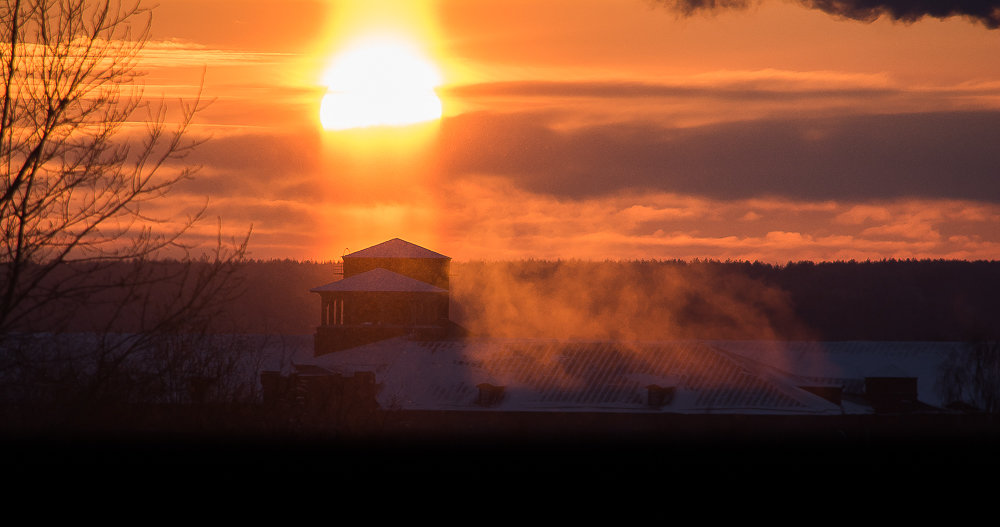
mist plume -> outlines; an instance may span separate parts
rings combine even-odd
[[[523,261],[519,262],[468,262],[455,265],[452,281],[452,317],[474,335],[505,338],[546,338],[593,340],[772,339],[791,336],[806,337],[809,333],[797,320],[793,306],[786,292],[738,272],[710,262],[693,263],[652,261],[623,262],[561,261]]]

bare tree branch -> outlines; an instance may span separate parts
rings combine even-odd
[[[122,379],[139,371],[128,366],[137,354],[206,334],[210,322],[239,291],[236,270],[244,258],[249,235],[224,243],[221,234],[213,251],[196,260],[184,237],[204,215],[205,207],[184,219],[150,213],[149,205],[163,199],[178,183],[194,175],[194,167],[176,169],[170,162],[184,159],[201,141],[188,137],[193,118],[204,106],[200,96],[179,103],[180,119],[169,123],[167,103],[146,101],[140,84],[139,57],[150,35],[151,9],[130,0],[0,0],[0,79],[3,95],[0,113],[0,347],[0,363],[33,372],[24,379],[62,379],[76,388],[74,401],[97,400],[123,386]],[[34,355],[11,336],[58,328],[82,309],[102,313],[92,329],[94,340],[84,354],[63,354],[53,363],[51,352]],[[172,249],[183,258],[169,263],[161,261]]]
[[[181,238],[201,216],[199,212],[171,232],[154,232],[153,227],[166,219],[147,215],[145,205],[166,195],[180,181],[192,176],[193,168],[168,172],[165,163],[185,157],[198,143],[185,136],[192,119],[201,108],[200,97],[181,105],[181,118],[173,130],[167,128],[165,104],[152,105],[143,99],[136,66],[150,32],[150,12],[138,3],[130,4],[109,0],[6,0],[0,8],[4,99],[0,115],[0,162],[4,166],[0,183],[0,264],[3,268],[0,284],[0,333],[16,329],[33,314],[69,294],[86,295],[74,273],[59,273],[65,269],[155,257],[168,248],[181,246]],[[145,135],[137,139],[127,125],[136,119],[145,122]],[[93,266],[80,272],[92,274]]]

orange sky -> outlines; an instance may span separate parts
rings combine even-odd
[[[161,0],[153,15],[153,35],[144,59],[146,94],[190,97],[204,74],[204,95],[214,102],[198,116],[194,134],[212,137],[188,161],[202,166],[197,178],[184,184],[159,206],[172,211],[209,202],[209,213],[234,233],[252,224],[251,257],[326,260],[397,236],[461,260],[521,258],[696,258],[786,261],[897,258],[1000,259],[1000,42],[1000,9],[982,19],[959,16],[900,22],[885,13],[872,22],[856,12],[829,13],[794,0],[751,1],[741,8],[683,13],[676,2],[646,0],[442,1]],[[441,73],[442,118],[417,126],[332,132],[320,127],[319,105],[327,90],[322,81],[332,61],[353,39],[377,31],[401,35],[433,61]]]

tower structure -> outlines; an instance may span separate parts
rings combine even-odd
[[[314,355],[319,355],[402,335],[408,335],[418,338],[442,338],[448,335],[452,325],[449,319],[449,278],[450,258],[406,241],[396,238],[344,256],[343,279],[310,289],[321,296],[320,324],[315,334]]]

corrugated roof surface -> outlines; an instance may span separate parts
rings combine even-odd
[[[311,292],[344,292],[348,291],[357,292],[361,291],[368,292],[423,292],[444,293],[448,291],[432,285],[382,268],[377,268],[348,278],[310,289]]]
[[[920,380],[918,384],[918,395],[921,401],[935,403],[939,399],[936,384],[942,362],[951,352],[961,352],[968,347],[968,343],[952,342],[924,342],[850,341],[826,342],[796,341],[713,341],[708,343],[718,349],[768,365],[777,370],[809,382],[842,385],[846,393],[863,393],[865,377],[892,376],[916,377]]]
[[[774,370],[701,342],[636,343],[474,339],[463,341],[418,342],[399,338],[318,357],[317,362],[332,370],[341,372],[374,371],[382,388],[379,397],[383,408],[418,409],[477,409],[478,385],[484,382],[504,387],[504,398],[493,409],[512,411],[655,411],[685,413],[775,413],[822,414],[842,412],[840,407],[797,387],[794,376],[786,378]],[[651,384],[675,389],[673,400],[659,409],[647,405],[647,388]]]
[[[398,238],[395,238],[370,247],[343,256],[343,258],[412,258],[449,259],[449,257]]]

